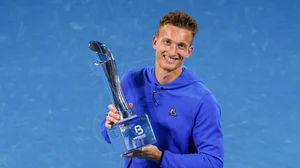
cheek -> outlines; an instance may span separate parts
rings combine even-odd
[[[163,45],[157,45],[156,48],[157,51],[164,51],[165,50],[165,46]]]
[[[166,51],[165,48],[160,46],[161,47],[157,47],[156,51],[156,55],[160,56],[158,55],[164,55],[162,54]]]
[[[180,57],[187,58],[189,57],[188,51],[180,51],[179,54],[182,56]]]

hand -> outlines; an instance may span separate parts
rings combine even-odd
[[[110,104],[108,107],[110,111],[109,111],[107,116],[106,117],[105,127],[108,128],[112,128],[112,125],[115,124],[119,122],[121,118],[119,114],[118,115],[118,110],[116,108],[113,104]],[[130,108],[134,107],[133,106],[133,104],[131,103],[129,103]]]
[[[156,146],[152,145],[147,145],[149,146],[146,146],[142,148],[136,150],[130,153],[121,155],[121,157],[126,157],[130,158],[134,157],[146,159],[156,161],[158,163],[159,163],[162,153]]]

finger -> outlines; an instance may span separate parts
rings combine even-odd
[[[113,104],[109,104],[111,105],[108,105],[109,110],[115,113],[117,113],[118,112],[116,108]]]
[[[133,156],[131,157],[143,158],[147,158],[147,154],[142,152],[137,152],[139,153],[133,153]]]
[[[115,118],[108,115],[107,117],[106,115],[106,120],[108,123],[109,124],[118,123],[119,121],[119,120]]]
[[[115,113],[111,111],[109,113],[108,111],[108,116],[109,116],[117,120],[120,120],[120,115],[117,113]]]
[[[141,153],[142,151],[142,149],[137,149],[129,153],[125,154],[122,155],[126,156],[132,156],[137,153]]]
[[[140,150],[143,152],[147,152],[148,151],[148,147],[144,147]]]
[[[136,157],[140,158],[144,157],[144,153],[143,153],[140,151],[135,151],[130,153],[124,154],[122,154],[121,157],[127,157],[131,158],[132,157]]]
[[[133,152],[130,153],[120,155],[122,156],[120,157],[132,157],[133,156]]]
[[[112,129],[112,124],[111,124],[107,122],[105,123],[105,127],[110,129],[111,127]]]
[[[141,153],[143,151],[141,150],[143,149],[140,148],[136,149],[130,153],[136,154],[134,153]]]

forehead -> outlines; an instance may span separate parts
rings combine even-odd
[[[161,27],[160,28],[158,34],[159,38],[167,38],[176,41],[180,42],[184,42],[191,43],[191,42],[193,38],[192,31],[190,30],[184,29],[186,28],[181,28],[176,26],[170,25],[165,25]]]

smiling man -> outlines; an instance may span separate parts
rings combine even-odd
[[[194,75],[191,69],[183,66],[184,60],[192,55],[193,49],[192,43],[198,30],[198,26],[195,19],[186,13],[181,11],[176,10],[169,13],[162,17],[156,34],[153,38],[153,47],[156,52],[156,60],[154,66],[131,70],[124,74],[121,83],[124,94],[128,102],[132,102],[132,109],[136,115],[145,113],[149,116],[157,141],[154,145],[149,145],[129,154],[123,155],[125,162],[125,167],[138,168],[144,167],[149,168],[182,168],[219,168],[223,167],[224,150],[223,145],[223,135],[220,122],[221,114],[220,108],[213,94],[204,84],[201,80]],[[115,107],[111,103],[108,114],[102,123],[101,130],[104,137],[108,143],[111,143],[105,128],[111,128],[113,124],[118,122],[120,118]]]

